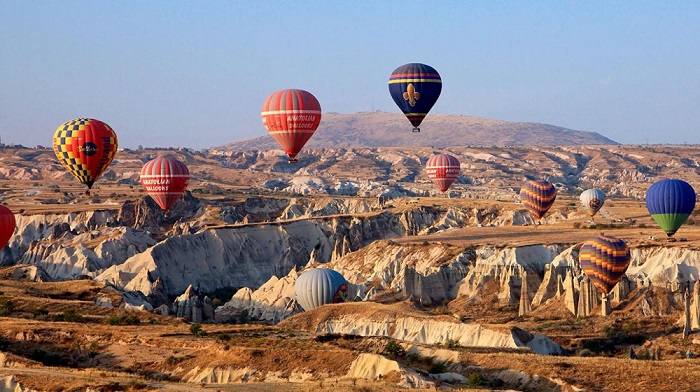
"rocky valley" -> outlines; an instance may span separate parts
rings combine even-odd
[[[324,385],[353,390],[361,384],[373,391],[395,388],[476,387],[527,390],[633,390],[617,381],[615,372],[632,372],[653,390],[664,390],[657,377],[676,377],[682,366],[691,369],[678,380],[689,385],[699,368],[688,356],[697,350],[692,330],[687,340],[681,335],[687,302],[690,328],[700,329],[700,233],[695,212],[670,243],[647,213],[643,198],[650,184],[663,177],[681,177],[699,189],[698,147],[658,146],[497,147],[308,149],[295,167],[287,164],[281,151],[159,150],[123,151],[90,196],[83,194],[45,149],[2,148],[2,202],[16,212],[16,231],[0,255],[1,368],[8,376],[3,390],[42,389],[31,376],[33,370],[56,385],[66,381],[64,372],[80,372],[83,382],[70,381],[97,390],[128,379],[155,388],[170,388],[169,383],[206,384],[224,390],[242,385]],[[581,271],[577,256],[583,241],[602,233],[625,239],[631,249],[632,265],[609,297],[614,311],[607,317],[600,316],[600,294]],[[167,215],[139,188],[138,168],[156,155],[173,155],[188,165],[193,176],[188,191]],[[295,301],[294,284],[301,273],[313,267],[333,268],[348,280],[351,303],[326,306],[304,313]],[[517,200],[517,191],[525,180],[544,176],[556,185],[560,195],[540,226]],[[461,160],[461,175],[446,197],[439,195],[421,168],[429,155],[446,150]],[[578,193],[595,185],[610,197],[594,221],[579,208]],[[629,349],[665,364],[661,373],[643,375],[644,361],[627,360]],[[611,376],[594,376],[596,364],[613,360]]]

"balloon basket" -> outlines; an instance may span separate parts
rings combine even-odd
[[[420,132],[420,128],[418,127],[414,127],[412,131],[412,132],[416,133]]]
[[[294,158],[290,158],[288,161],[288,163],[292,164],[297,163],[298,163],[298,159]]]

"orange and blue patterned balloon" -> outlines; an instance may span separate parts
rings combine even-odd
[[[597,189],[586,189],[580,196],[580,201],[586,212],[592,217],[601,209],[606,199],[605,194],[601,190]]]
[[[53,145],[54,151],[60,163],[73,175],[90,189],[95,181],[101,176],[115,157],[118,146],[117,136],[110,126],[100,120],[85,118],[78,118],[67,122],[58,127],[53,138]]]
[[[399,67],[391,74],[389,81],[389,91],[395,103],[403,112],[414,127],[413,132],[419,132],[421,123],[436,102],[440,95],[442,87],[442,81],[438,72],[430,66],[419,63],[410,63]]]
[[[520,197],[521,201],[527,210],[538,220],[539,220],[543,217],[553,204],[556,198],[557,190],[552,184],[545,180],[538,180],[536,181],[529,181],[525,183],[520,192]]]
[[[656,182],[648,189],[645,198],[647,208],[651,216],[661,227],[667,235],[669,237],[673,236],[679,228],[683,225],[694,210],[696,202],[696,194],[692,186],[685,181],[674,179],[664,179]]]
[[[581,268],[596,287],[602,292],[607,295],[620,280],[625,273],[630,263],[630,253],[629,249],[624,241],[610,236],[601,236],[585,242],[579,252],[579,263]]]

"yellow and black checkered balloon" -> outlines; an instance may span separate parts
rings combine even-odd
[[[56,156],[63,166],[81,182],[91,188],[93,184],[106,169],[112,161],[117,151],[118,144],[116,135],[110,126],[99,120],[84,118],[79,118],[67,122],[58,127],[53,137],[53,145]]]

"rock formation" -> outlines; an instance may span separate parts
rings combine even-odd
[[[586,317],[591,315],[594,308],[598,305],[598,301],[597,290],[588,277],[585,274],[580,284],[580,292],[578,302],[577,316]]]
[[[172,314],[176,316],[195,323],[209,322],[214,321],[214,311],[211,301],[208,297],[201,294],[190,285],[187,288],[184,293],[175,299],[172,308]]]
[[[529,294],[528,286],[527,281],[527,272],[523,270],[521,277],[521,288],[519,308],[519,316],[524,316],[528,314],[531,310]]]
[[[564,303],[567,309],[574,315],[578,316],[578,309],[579,293],[576,287],[575,283],[579,281],[575,278],[571,269],[569,269],[566,275],[563,286],[564,286]]]

